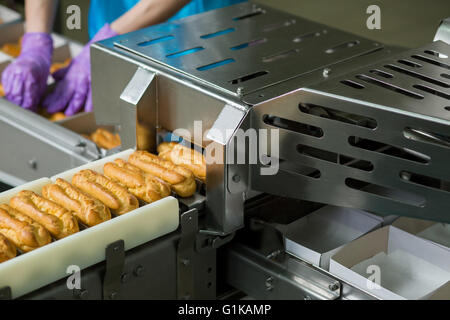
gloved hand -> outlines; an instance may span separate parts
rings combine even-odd
[[[8,100],[29,110],[36,110],[39,103],[45,91],[51,63],[53,51],[53,41],[51,36],[47,33],[27,33],[23,36],[22,43],[22,48],[20,56],[4,70],[1,81],[4,87],[5,95]]]
[[[93,110],[92,100],[91,81],[90,48],[90,44],[118,35],[115,31],[111,29],[109,24],[106,24],[96,35],[83,49],[81,53],[76,57],[68,67],[57,71],[53,74],[54,80],[59,80],[54,91],[45,99],[43,105],[47,112],[51,114],[62,111],[66,108],[65,115],[71,116],[81,111],[84,106],[84,111],[88,112]]]

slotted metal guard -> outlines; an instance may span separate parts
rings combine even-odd
[[[359,208],[385,215],[394,214],[446,222],[450,222],[450,57],[450,46],[439,41],[419,49],[409,51],[311,87],[304,88],[254,107],[252,125],[257,128],[274,129],[280,129],[280,172],[274,176],[263,176],[259,174],[259,165],[252,169],[252,187],[268,193],[342,206]]]
[[[250,3],[241,4],[217,10],[152,27],[119,37],[114,38],[114,46],[171,68],[216,88],[234,95],[238,92],[243,95],[274,85],[324,66],[353,58],[382,48],[378,44],[366,39],[272,9]]]

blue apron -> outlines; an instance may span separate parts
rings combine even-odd
[[[141,0],[90,0],[89,21],[89,34],[91,39],[106,23],[111,23],[129,10]],[[176,20],[195,14],[201,13],[207,11],[224,7],[245,1],[247,0],[193,0],[186,5],[169,20]]]

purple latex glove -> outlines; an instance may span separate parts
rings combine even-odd
[[[45,91],[51,63],[53,51],[53,41],[51,36],[47,33],[26,33],[22,40],[22,47],[20,56],[6,68],[2,75],[2,83],[4,87],[6,98],[10,101],[27,109],[32,110],[36,110],[39,103]]]
[[[118,35],[115,31],[111,29],[109,24],[106,24],[96,35],[83,49],[81,53],[76,57],[68,67],[57,71],[52,76],[57,80],[59,80],[54,91],[44,100],[43,105],[47,112],[51,114],[65,110],[66,116],[71,116],[81,111],[84,106],[84,111],[88,112],[93,111],[91,85],[90,44]]]

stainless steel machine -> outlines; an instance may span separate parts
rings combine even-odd
[[[153,151],[166,133],[174,133],[207,152],[213,149],[215,162],[207,163],[207,181],[193,198],[181,200],[180,230],[128,252],[114,283],[121,298],[237,298],[241,292],[256,298],[278,299],[374,299],[370,294],[325,271],[284,252],[283,226],[326,204],[361,209],[381,215],[407,216],[449,223],[450,173],[446,166],[450,159],[450,43],[446,43],[447,23],[443,22],[436,41],[418,49],[404,51],[252,3],[244,3],[230,7],[155,26],[94,44],[91,50],[94,111],[97,125],[119,127],[123,149],[134,148],[146,140],[149,150]],[[86,292],[67,293],[63,280],[31,294],[26,298],[100,298],[106,263],[87,269]]]
[[[206,197],[208,232],[226,235],[242,227],[244,202],[256,193],[264,193],[317,202],[364,209],[383,214],[406,215],[450,222],[448,215],[444,214],[448,201],[448,172],[445,168],[449,158],[448,69],[448,44],[438,41],[422,48],[399,53],[381,44],[266,8],[250,4],[244,4],[139,31],[96,44],[92,49],[95,115],[100,124],[121,125],[125,145],[132,147],[136,145],[135,122],[146,125],[155,138],[159,130],[173,131],[182,128],[193,138],[195,121],[202,120],[202,148],[216,143],[223,151],[222,164],[209,164],[207,170]],[[245,150],[249,156],[251,144],[259,146],[257,162],[240,165],[231,159],[237,129],[266,129],[269,135],[247,143]],[[272,156],[270,129],[279,129],[279,156]],[[276,174],[260,174],[269,163],[280,165]]]

